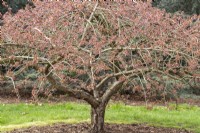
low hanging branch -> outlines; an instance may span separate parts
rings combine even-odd
[[[53,86],[54,87],[59,90],[70,95],[79,99],[85,100],[86,101],[91,105],[94,107],[98,106],[99,102],[95,99],[94,98],[94,97],[85,91],[82,90],[77,88],[71,88],[67,86],[62,84],[62,83],[59,82],[61,81],[56,80],[51,72],[47,72],[46,75],[47,73],[47,79]]]

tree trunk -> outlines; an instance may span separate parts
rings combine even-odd
[[[104,131],[104,123],[105,111],[106,105],[104,104],[100,104],[99,106],[95,108],[93,107],[92,106],[91,113],[91,124],[92,126],[91,133],[103,133]]]

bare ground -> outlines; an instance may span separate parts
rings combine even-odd
[[[191,132],[183,129],[165,128],[161,127],[157,127],[149,126],[141,124],[106,124],[105,127],[105,133],[193,133]],[[26,129],[19,129],[9,132],[10,133],[88,133],[90,129],[90,125],[85,123],[77,124],[68,124],[58,123],[60,124],[48,125],[50,126],[36,127],[30,127]]]

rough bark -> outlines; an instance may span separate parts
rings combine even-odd
[[[91,133],[104,133],[104,123],[105,111],[106,105],[104,104],[100,104],[99,106],[95,108],[93,106],[91,109],[91,123],[92,127],[91,129]]]
[[[91,108],[91,122],[92,126],[91,133],[103,133],[104,131],[104,122],[105,112],[106,106],[110,99],[112,95],[114,95],[122,86],[124,82],[125,81],[115,81],[107,90],[100,99],[102,99],[98,102],[100,102],[98,106],[94,107],[95,106],[91,106],[92,110]]]

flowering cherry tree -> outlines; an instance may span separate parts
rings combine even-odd
[[[8,71],[5,75],[15,80],[16,73],[22,72],[24,70],[31,67],[39,72],[38,77],[39,81],[43,82],[45,80],[51,84],[51,88],[59,90],[76,98],[84,100],[91,105],[91,133],[98,133],[103,132],[104,128],[104,118],[106,106],[113,94],[130,84],[134,87],[140,87],[151,90],[152,84],[156,84],[158,89],[164,85],[157,82],[152,77],[157,77],[164,80],[171,79],[185,82],[191,80],[199,81],[200,73],[200,46],[199,42],[200,36],[200,27],[199,16],[194,16],[185,19],[181,16],[173,16],[155,8],[151,7],[150,3],[141,3],[133,4],[110,2],[106,3],[90,2],[79,2],[63,1],[41,2],[35,2],[36,8],[32,9],[20,10],[14,17],[6,13],[4,25],[2,31],[4,42],[0,46],[2,48],[0,62],[1,64],[8,63],[14,66],[20,66],[19,70],[15,71]],[[136,85],[135,79],[140,79],[140,86]]]

